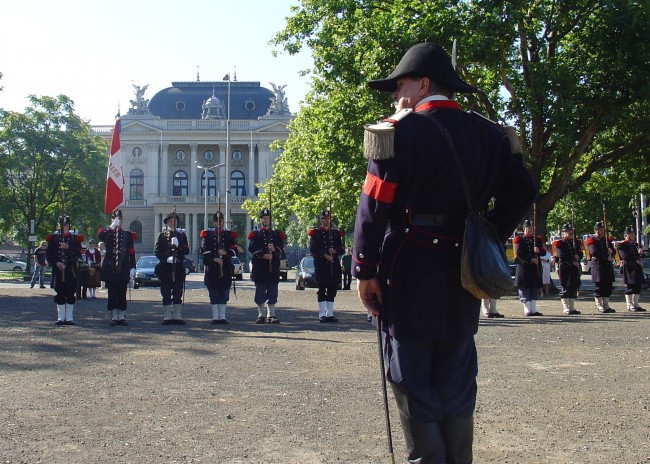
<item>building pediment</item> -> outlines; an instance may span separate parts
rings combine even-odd
[[[135,133],[139,134],[148,133],[160,133],[160,129],[141,120],[130,120],[122,118],[121,130],[122,134]]]
[[[277,120],[267,125],[257,128],[254,132],[262,135],[268,133],[287,132],[288,120]]]

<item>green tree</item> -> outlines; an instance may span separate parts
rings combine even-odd
[[[541,188],[537,204],[538,232],[544,233],[547,216],[568,192],[582,192],[596,174],[602,180],[631,165],[648,169],[650,86],[647,79],[650,71],[650,2],[627,0],[427,1],[413,0],[303,0],[271,43],[293,54],[308,46],[314,59],[312,90],[303,109],[291,125],[290,135],[273,175],[274,191],[282,192],[274,203],[284,211],[284,220],[294,213],[300,222],[312,217],[330,193],[338,199],[342,223],[349,227],[363,177],[362,126],[391,114],[389,96],[367,91],[367,80],[387,76],[410,45],[427,40],[436,41],[449,51],[454,38],[458,41],[458,71],[464,80],[480,88],[482,93],[460,96],[462,106],[479,112],[498,122],[517,126],[524,147],[526,162]],[[637,185],[614,185],[614,191],[625,190],[628,197]],[[590,212],[591,218],[599,213],[599,209]]]
[[[30,229],[30,221],[34,219],[36,235],[41,238],[57,229],[57,219],[61,212],[62,191],[66,213],[71,216],[72,226],[85,235],[94,236],[103,217],[102,206],[107,158],[107,142],[91,134],[89,125],[74,113],[74,104],[68,97],[61,95],[55,98],[30,96],[31,105],[22,113],[0,110],[0,170],[4,173],[5,181],[0,187],[0,231],[20,243],[26,244]]]

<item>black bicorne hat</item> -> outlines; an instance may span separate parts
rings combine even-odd
[[[373,89],[388,92],[392,92],[396,90],[398,79],[405,77],[427,77],[455,92],[466,93],[477,92],[478,89],[466,83],[459,78],[452,65],[450,57],[439,45],[431,43],[420,43],[410,48],[404,55],[395,69],[387,78],[369,81],[368,86]]]
[[[562,227],[562,231],[564,232],[568,231],[572,231],[573,229],[572,225],[569,223],[564,223]]]
[[[222,212],[218,211],[213,214],[213,222],[215,222],[219,220],[219,219],[223,220],[224,218],[224,216]]]
[[[604,227],[603,222],[599,221],[597,222],[596,222],[594,226],[594,230],[600,229],[604,229]]]
[[[166,225],[169,219],[175,219],[176,222],[178,222],[178,215],[175,213],[173,212],[169,212],[163,221],[165,225]]]
[[[70,226],[71,222],[70,217],[67,215],[62,215],[64,216],[59,216],[59,224],[66,225]]]
[[[330,216],[329,211],[327,210],[322,210],[320,214],[320,218],[329,218]]]
[[[624,231],[624,235],[634,235],[635,233],[634,229],[632,227],[628,226],[629,227],[626,227]]]
[[[117,206],[112,212],[111,214],[111,218],[113,219],[117,217],[121,218],[123,217],[121,209],[120,210]]]
[[[260,211],[259,216],[261,218],[265,216],[270,216],[270,210],[268,208],[264,208]]]
[[[523,225],[524,229],[526,227],[533,227],[533,223],[530,219],[526,219],[525,221],[524,219]]]

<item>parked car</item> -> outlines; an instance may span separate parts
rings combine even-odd
[[[301,260],[298,266],[296,276],[296,290],[303,290],[308,287],[311,288],[315,288],[317,285],[315,279],[315,273],[314,260],[312,256],[304,256]]]
[[[159,261],[156,256],[141,256],[136,263],[136,271],[134,284],[134,288],[136,289],[142,286],[151,285],[149,286],[160,285],[160,280],[155,272],[155,268]]]
[[[240,260],[235,256],[231,257],[231,262],[233,266],[233,273],[235,277],[236,280],[242,280],[243,278],[243,266]]]
[[[581,270],[582,274],[591,274],[591,270],[592,264],[591,260],[589,260],[585,258],[584,257],[581,261]]]
[[[0,270],[5,271],[16,271],[23,272],[26,268],[26,262],[14,260],[8,256],[0,253]]]
[[[642,283],[642,287],[643,289],[647,289],[650,288],[650,273],[648,272],[644,272],[645,278],[644,282]]]

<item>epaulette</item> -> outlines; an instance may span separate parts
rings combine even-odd
[[[251,231],[248,235],[247,239],[250,240],[256,237],[257,234],[255,230]]]
[[[133,241],[136,241],[137,240],[137,236],[136,232],[132,232],[131,230],[130,234],[131,232],[131,237]]]
[[[76,241],[80,243],[81,243],[85,240],[83,235],[82,234],[78,234],[74,237],[76,237]]]
[[[285,236],[284,232],[278,230],[277,232],[280,239],[284,241],[286,240],[286,234]]]
[[[231,238],[236,239],[238,235],[236,231],[230,231],[230,234]]]
[[[521,236],[522,235],[516,235],[513,240],[513,243],[519,243]]]
[[[204,238],[208,235],[206,230],[201,230],[200,234],[200,238]]]
[[[341,237],[342,239],[343,235],[343,231],[341,230],[337,230],[339,237]]]
[[[378,160],[389,159],[394,157],[394,137],[395,125],[413,111],[411,108],[404,108],[391,116],[376,124],[364,126],[364,158]]]
[[[508,137],[511,147],[511,152],[514,154],[519,154],[523,153],[523,148],[520,140],[517,134],[516,128],[512,126],[504,126],[492,120],[477,112],[471,110],[467,113],[477,116],[490,123],[502,129],[503,133]]]
[[[308,229],[308,236],[312,237],[313,236],[316,234],[316,230],[315,228],[312,228]]]
[[[49,242],[51,241],[53,237],[52,234],[47,234],[45,238],[46,241]]]

